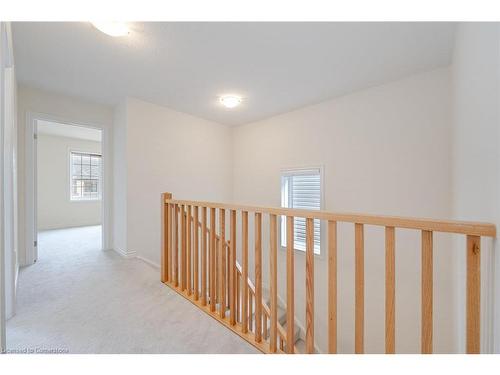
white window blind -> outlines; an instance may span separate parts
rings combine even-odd
[[[282,207],[291,208],[313,210],[320,210],[322,193],[321,190],[321,172],[319,168],[317,169],[300,169],[283,171],[281,179],[281,189]],[[294,217],[294,249],[302,251],[306,251],[306,218]],[[320,220],[314,219],[314,252],[320,255],[321,243],[321,237]],[[286,217],[281,217],[281,245],[286,248]]]

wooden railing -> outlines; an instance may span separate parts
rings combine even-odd
[[[493,224],[353,214],[344,214],[319,211],[249,206],[206,202],[173,200],[171,193],[163,193],[161,198],[162,216],[162,281],[263,352],[268,353],[298,353],[294,341],[295,334],[294,267],[294,218],[300,217],[306,220],[305,335],[305,352],[315,353],[314,325],[314,219],[327,221],[328,277],[328,353],[337,353],[337,222],[353,223],[355,236],[355,353],[364,353],[364,224],[385,227],[385,353],[395,353],[395,240],[396,228],[421,230],[421,254],[422,258],[421,279],[421,353],[433,353],[433,232],[457,233],[466,236],[466,352],[480,353],[480,237],[496,237],[496,228]],[[278,219],[281,215],[286,217],[286,330],[278,321],[277,271]],[[268,303],[263,297],[263,265],[262,219],[264,214],[269,216],[269,246],[267,254],[269,258],[269,294]],[[253,283],[249,275],[248,222],[249,212],[254,214],[254,257]],[[238,241],[236,237],[238,211],[241,218],[241,266],[236,259]],[[229,239],[225,233],[229,227]],[[229,216],[229,226],[225,223]]]

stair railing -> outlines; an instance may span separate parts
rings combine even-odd
[[[314,219],[327,221],[328,276],[328,353],[337,353],[337,222],[354,223],[355,245],[355,353],[364,353],[364,224],[385,227],[385,353],[395,353],[395,235],[397,227],[421,231],[421,255],[422,259],[421,278],[421,353],[433,353],[433,232],[442,232],[466,235],[466,353],[480,353],[480,236],[496,237],[495,224],[484,223],[339,213],[282,208],[248,206],[206,202],[173,200],[171,193],[163,193],[161,198],[162,218],[162,263],[161,280],[170,287],[246,340],[264,353],[296,353],[297,349],[294,345],[294,221],[296,217],[304,218],[306,223],[306,320],[305,337],[307,353],[314,353]],[[287,326],[285,330],[278,321],[277,276],[278,216],[286,216],[286,306]],[[262,215],[269,216],[269,305],[262,299]],[[248,213],[254,213],[254,283],[249,277],[248,254]],[[237,212],[241,216],[241,266],[236,260],[237,248]],[[229,211],[229,239],[226,241],[226,211]]]

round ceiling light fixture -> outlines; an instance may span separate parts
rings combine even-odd
[[[229,109],[235,108],[236,107],[241,104],[242,100],[241,96],[231,94],[229,95],[224,95],[220,97],[220,101],[222,105]]]
[[[91,22],[94,27],[104,33],[111,36],[116,37],[125,36],[129,34],[129,29],[128,25],[124,22]]]

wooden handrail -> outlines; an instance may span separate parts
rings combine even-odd
[[[318,210],[308,210],[274,207],[252,206],[211,202],[165,199],[165,203],[184,205],[192,205],[200,207],[206,207],[230,210],[238,210],[263,213],[277,215],[309,218],[329,221],[346,222],[379,226],[442,232],[491,237],[496,237],[496,227],[493,223],[448,220],[443,220],[420,218],[365,214],[349,213],[336,213]]]
[[[328,327],[328,331],[328,353],[337,353],[337,222],[354,223],[354,312],[354,353],[364,353],[365,325],[365,247],[364,243],[365,225],[381,226],[385,231],[385,353],[396,353],[395,331],[396,311],[396,232],[401,228],[421,231],[421,353],[433,353],[433,232],[457,233],[466,237],[466,334],[466,353],[480,353],[481,330],[480,269],[481,236],[496,237],[496,226],[490,223],[413,218],[343,213],[179,200],[173,200],[170,193],[162,193],[162,265],[161,280],[243,338],[265,353],[297,353],[294,329],[294,234],[294,217],[305,218],[305,301],[305,347],[307,353],[314,353],[315,300],[314,275],[314,228],[319,220],[327,221],[326,235],[328,258]],[[287,238],[286,255],[286,305],[287,330],[280,323],[278,318],[277,279],[278,216],[286,217],[286,226],[281,228]],[[255,214],[254,243],[255,283],[250,279],[248,269],[248,212]],[[262,298],[262,276],[263,242],[268,244],[265,255],[268,259],[270,296],[268,305]],[[237,211],[241,211],[241,236],[242,265],[236,261],[237,247]],[[270,225],[264,241],[262,227],[263,214],[267,215]],[[229,231],[226,236],[226,213],[229,213]],[[201,259],[201,277],[197,275],[200,271],[199,259]],[[210,215],[210,228],[208,224],[208,211]],[[201,207],[201,222],[198,214]]]

